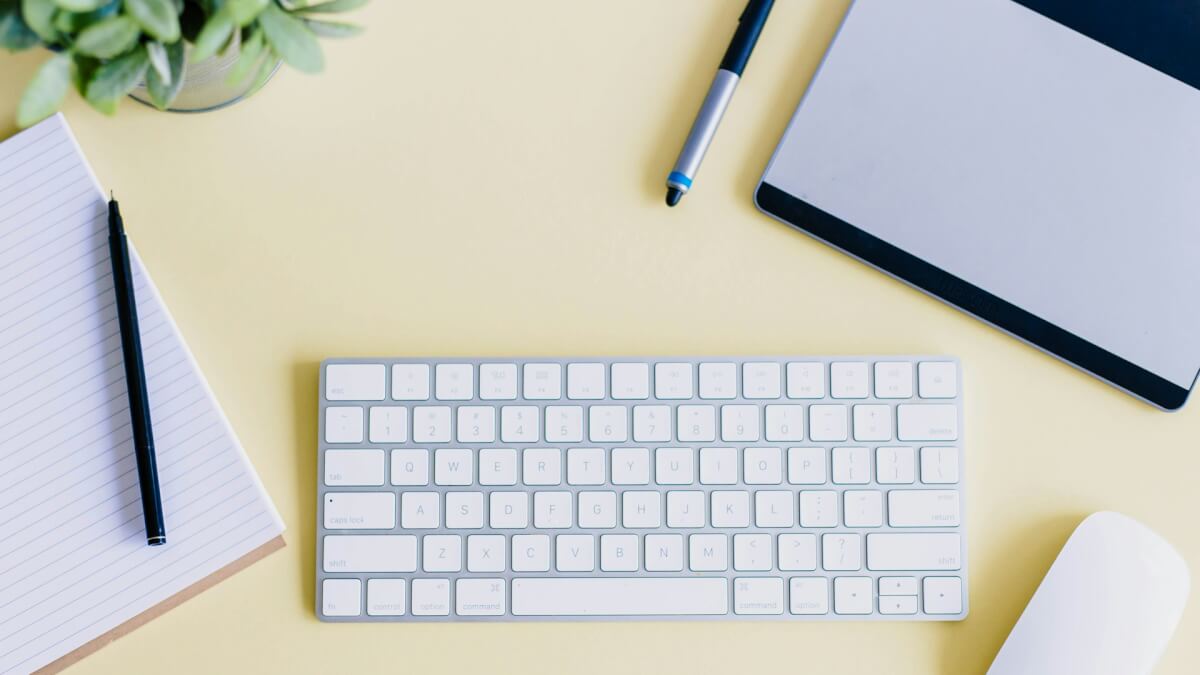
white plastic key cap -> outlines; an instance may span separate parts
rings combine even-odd
[[[904,576],[884,576],[879,578],[879,595],[884,596],[916,596],[918,593],[918,586],[916,577]]]
[[[577,443],[583,441],[583,406],[546,406],[545,411],[545,438],[547,443]]]
[[[834,491],[820,490],[805,490],[799,492],[799,519],[801,527],[810,528],[816,527],[825,528],[836,527],[838,523],[838,493]]]
[[[921,362],[918,366],[918,378],[919,382],[918,393],[923,398],[954,398],[957,394],[957,365],[952,362]]]
[[[392,368],[392,399],[403,401],[411,401],[428,400],[430,392],[430,367],[426,364],[394,364]]]
[[[766,405],[765,410],[765,427],[764,436],[766,440],[771,442],[790,441],[801,441],[804,437],[804,409],[802,405],[787,404],[783,405]]]
[[[567,367],[567,398],[575,400],[597,400],[605,398],[606,392],[606,386],[605,365],[600,363],[570,363]]]
[[[649,398],[649,365],[645,363],[614,363],[611,368],[611,395],[614,400],[640,400]]]
[[[825,397],[825,367],[823,363],[817,362],[791,362],[786,365],[787,397],[793,399],[819,399]]]
[[[960,535],[956,533],[871,533],[867,535],[867,566],[869,570],[882,571],[956,570],[961,568],[961,544]]]
[[[579,493],[578,499],[579,505],[579,524],[580,528],[597,529],[616,528],[617,516],[616,493],[609,491],[585,491]]]
[[[479,484],[487,486],[511,486],[517,484],[518,474],[517,468],[518,463],[516,450],[509,448],[487,448],[479,450]]]
[[[699,368],[699,397],[703,399],[732,399],[737,397],[737,368],[735,363],[700,363]]]
[[[389,492],[339,492],[324,494],[324,525],[326,529],[393,529],[396,524],[396,494]]]
[[[837,614],[850,615],[862,615],[871,613],[873,606],[872,579],[868,577],[835,577],[834,582],[834,610]]]
[[[689,568],[693,571],[724,571],[728,569],[728,537],[724,534],[694,534],[689,536]]]
[[[768,571],[772,568],[773,556],[771,536],[767,534],[735,534],[733,538],[734,544],[734,569],[738,571]]]
[[[897,436],[900,441],[953,441],[958,439],[957,406],[949,404],[902,404],[897,407]]]
[[[710,442],[715,440],[716,422],[716,410],[714,406],[708,405],[679,405],[676,411],[677,419],[677,437],[680,442]]]
[[[562,368],[560,364],[550,363],[530,363],[523,366],[524,398],[531,400],[553,400],[562,398]]]
[[[915,453],[913,447],[880,447],[876,449],[876,480],[881,484],[912,484],[915,480]]]
[[[487,535],[481,534],[467,536],[467,570],[471,572],[487,573],[504,572],[507,560],[506,539],[504,535]]]
[[[647,448],[616,448],[611,451],[612,473],[612,482],[617,485],[647,485],[650,481],[650,455]]]
[[[872,490],[846,490],[843,494],[843,514],[844,522],[847,527],[871,527],[875,528],[883,526],[883,496],[880,491]]]
[[[536,443],[539,439],[539,409],[535,406],[502,406],[501,411],[501,441],[505,443]]]
[[[325,452],[324,481],[327,486],[381,486],[384,482],[384,450],[344,450],[330,449]]]
[[[788,449],[788,483],[795,485],[814,485],[825,484],[828,480],[826,449],[818,447],[794,447]]]
[[[862,549],[861,538],[858,534],[848,533],[833,533],[822,535],[822,568],[829,571],[847,571],[858,570],[862,568]]]
[[[522,472],[524,485],[538,486],[559,485],[562,481],[562,451],[556,448],[531,448],[524,451],[522,457],[523,468]]]
[[[460,406],[457,410],[457,429],[456,438],[458,443],[490,443],[496,441],[496,409],[491,406]]]
[[[789,598],[790,602],[789,609],[792,614],[799,615],[821,615],[829,613],[829,579],[824,577],[794,577],[790,578]]]
[[[474,480],[474,455],[470,449],[460,448],[453,449],[447,448],[443,448],[435,450],[435,469],[434,476],[436,485],[460,486],[471,485]]]
[[[424,492],[406,491],[401,494],[401,513],[400,524],[403,529],[435,529],[441,525],[441,497],[439,493],[433,492]]]
[[[560,529],[572,527],[573,519],[573,493],[562,491],[540,491],[534,493],[534,527],[540,529]]]
[[[428,573],[451,572],[461,572],[463,555],[462,546],[462,537],[458,535],[425,535],[422,539],[422,570]]]
[[[705,525],[706,506],[705,501],[705,493],[701,491],[686,491],[672,490],[666,495],[667,507],[667,527],[674,528],[699,528]]]
[[[750,503],[749,492],[743,491],[724,491],[718,490],[711,493],[711,514],[712,526],[720,528],[741,528],[748,527],[750,523]]]
[[[417,616],[444,616],[450,614],[450,582],[446,579],[413,579],[411,586],[412,615]]]
[[[456,613],[460,616],[503,616],[506,611],[506,580],[498,578],[491,579],[485,578],[463,578],[456,581],[455,591]]]
[[[923,589],[924,611],[928,614],[934,615],[945,614],[957,614],[962,612],[962,596],[961,579],[957,577],[925,577],[923,581]]]
[[[889,525],[893,527],[919,527],[923,528],[952,527],[960,524],[959,492],[954,490],[890,490],[888,494],[888,507]]]
[[[759,362],[743,363],[742,373],[743,395],[745,399],[778,399],[781,394],[781,369],[779,363]]]
[[[322,586],[322,615],[335,617],[346,616],[359,616],[362,612],[362,588],[360,579],[324,579]]]
[[[688,399],[694,397],[693,376],[693,366],[688,363],[657,363],[654,370],[655,386],[655,398],[667,400]]]
[[[637,535],[631,534],[607,534],[600,537],[600,570],[607,572],[634,572],[638,570],[639,560],[639,539]]]
[[[724,442],[752,442],[757,441],[761,438],[760,423],[761,408],[756,405],[724,405],[720,407],[721,421],[721,437]]]
[[[658,442],[669,442],[672,437],[671,410],[670,406],[661,405],[638,405],[633,408],[633,435],[634,441],[639,443]]]
[[[345,573],[365,573],[414,572],[417,567],[417,537],[410,535],[326,535],[323,539],[323,567],[326,572]]]
[[[868,448],[862,447],[837,447],[832,450],[833,480],[834,484],[867,484],[871,479],[870,452]]]
[[[445,519],[447,529],[481,529],[484,525],[484,497],[482,492],[456,492],[446,492],[446,515]]]
[[[603,485],[606,479],[606,457],[604,448],[572,448],[567,451],[567,484],[572,485]]]
[[[909,596],[895,596],[879,597],[878,600],[880,614],[885,615],[909,615],[916,614],[918,606],[918,599],[916,595]]]
[[[329,364],[325,370],[326,399],[330,401],[342,401],[346,400],[357,401],[376,401],[383,400],[385,396],[386,367],[382,364]]]
[[[750,485],[779,485],[783,479],[783,459],[781,447],[748,447],[743,450],[743,476],[744,482]]]
[[[648,534],[645,538],[645,567],[647,571],[656,572],[678,572],[683,570],[684,560],[684,551],[683,536],[678,534]]]
[[[817,538],[815,534],[804,533],[802,534],[781,534],[778,538],[778,561],[779,569],[785,571],[796,571],[800,570],[809,571],[815,570],[817,565]]]
[[[869,442],[888,441],[892,439],[891,407],[886,405],[866,404],[853,405],[853,434],[856,441],[863,442]]]
[[[847,440],[848,416],[848,407],[844,405],[830,404],[814,404],[809,406],[809,435],[811,440],[816,442],[843,441]]]
[[[628,407],[621,405],[593,405],[588,408],[588,416],[589,440],[594,443],[621,443],[627,441],[629,425],[628,416]]]
[[[401,486],[419,486],[428,485],[430,481],[429,456],[429,451],[424,449],[396,449],[391,452],[391,472],[390,481],[392,485]]]
[[[830,364],[830,392],[833,398],[848,399],[866,398],[869,394],[868,383],[868,368],[866,363],[860,362],[835,362]]]
[[[622,526],[629,529],[661,528],[662,520],[662,494],[657,491],[630,491],[622,493]]]
[[[516,400],[518,391],[517,384],[517,364],[481,364],[479,368],[479,399],[484,400]]]
[[[494,529],[523,529],[529,526],[529,497],[527,492],[506,491],[490,493],[488,510],[490,527]]]
[[[695,458],[694,451],[690,448],[658,448],[655,452],[655,469],[654,482],[659,485],[688,485],[695,482]]]
[[[372,406],[369,413],[369,438],[372,443],[405,443],[408,438],[408,408],[401,406]]]
[[[721,578],[517,578],[512,581],[512,613],[516,616],[658,616],[725,615],[729,610],[729,593],[728,580]]]
[[[469,364],[438,364],[435,369],[435,396],[438,400],[452,401],[471,400],[474,395],[474,367]]]
[[[367,583],[367,613],[372,616],[397,616],[404,615],[407,609],[406,594],[406,579],[370,579]]]
[[[557,570],[563,572],[590,572],[595,569],[596,547],[595,536],[590,534],[563,534],[555,536],[555,565]]]
[[[790,527],[794,526],[796,509],[794,498],[794,493],[788,490],[760,490],[755,493],[755,526],[762,528],[779,528]]]
[[[700,450],[700,483],[708,485],[731,485],[736,483],[738,479],[738,458],[736,449],[728,447],[707,447]]]
[[[913,366],[911,362],[878,362],[874,364],[875,396],[880,399],[911,398],[913,394]]]
[[[734,582],[734,610],[736,614],[749,615],[773,615],[782,614],[784,610],[784,591],[783,580],[779,578],[736,578]]]
[[[928,484],[952,484],[959,482],[958,447],[922,447],[921,452],[921,482]]]
[[[447,406],[415,406],[413,410],[413,429],[412,438],[415,443],[446,443],[451,441],[451,408]]]
[[[513,535],[511,544],[512,554],[511,569],[515,572],[545,572],[550,570],[550,536],[543,534],[524,534],[520,535]]]
[[[364,415],[363,408],[356,406],[331,406],[326,408],[325,423],[325,442],[330,443],[361,443],[363,439]]]

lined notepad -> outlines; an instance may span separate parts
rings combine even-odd
[[[106,200],[62,116],[55,116],[0,144],[0,673],[25,673],[44,667],[157,608],[275,540],[285,528],[135,252],[133,268],[168,541],[164,547],[146,546],[107,242]]]

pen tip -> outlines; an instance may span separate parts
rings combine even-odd
[[[678,204],[681,199],[683,192],[673,187],[669,187],[666,196],[666,204],[672,207]]]

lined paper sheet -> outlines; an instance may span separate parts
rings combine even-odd
[[[151,549],[145,542],[107,241],[106,199],[60,114],[0,144],[0,673],[26,673],[48,664],[168,598],[277,537],[285,528],[134,251],[133,269],[168,543]]]

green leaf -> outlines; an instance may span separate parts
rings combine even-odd
[[[171,0],[125,0],[125,9],[149,35],[164,43],[169,43],[177,41],[181,34],[180,30],[179,13],[172,4]]]
[[[126,95],[135,87],[144,76],[149,66],[149,56],[144,48],[135,49],[101,65],[96,71],[87,86],[85,98],[96,107],[104,111],[115,110],[117,100]]]
[[[84,29],[77,37],[74,46],[75,51],[105,59],[115,57],[128,51],[137,43],[140,33],[139,25],[129,16],[119,16],[105,19]]]
[[[330,1],[312,5],[301,7],[296,10],[299,13],[309,14],[310,13],[337,13],[346,12],[358,9],[366,5],[369,0],[328,0]]]
[[[53,44],[59,40],[59,34],[53,24],[54,13],[58,10],[54,0],[22,0],[22,14],[28,27],[32,30],[46,43]]]
[[[231,15],[238,26],[246,26],[252,22],[259,16],[266,7],[270,0],[226,0],[225,8]]]
[[[194,42],[190,60],[195,63],[209,58],[216,54],[232,33],[235,27],[235,23],[227,11],[219,11],[207,21]]]
[[[56,4],[62,9],[73,12],[87,12],[95,10],[106,4],[109,0],[55,0]]]
[[[303,72],[314,73],[321,71],[324,65],[323,56],[318,42],[313,32],[308,29],[301,20],[272,3],[259,17],[259,22],[271,47],[288,64]]]
[[[151,101],[160,109],[168,109],[183,85],[185,62],[184,45],[181,41],[165,46],[165,50],[169,67],[168,76],[164,78],[155,67],[147,71],[146,82]]]
[[[156,74],[168,84],[171,82],[171,78],[169,58],[164,45],[158,42],[146,42],[145,46],[151,67]]]
[[[339,38],[353,36],[359,34],[363,31],[363,27],[356,25],[347,23],[318,20],[303,18],[302,20],[307,28],[319,37]]]
[[[264,86],[274,73],[278,64],[280,57],[268,45],[263,54],[258,71],[251,86],[247,91],[246,97],[252,95]]]
[[[19,0],[0,0],[0,46],[10,51],[18,51],[26,49],[38,43],[38,35],[30,29],[21,15]]]
[[[53,22],[56,29],[63,34],[72,35],[105,18],[114,15],[119,11],[120,0],[111,0],[108,4],[89,12],[73,12],[60,10],[55,14]]]
[[[238,59],[230,71],[227,82],[233,85],[239,84],[246,79],[255,68],[264,49],[264,38],[261,30],[254,29],[248,38],[242,42]]]
[[[71,59],[68,53],[59,53],[41,66],[27,87],[18,105],[17,122],[20,127],[27,127],[54,113],[61,104],[70,84]]]

